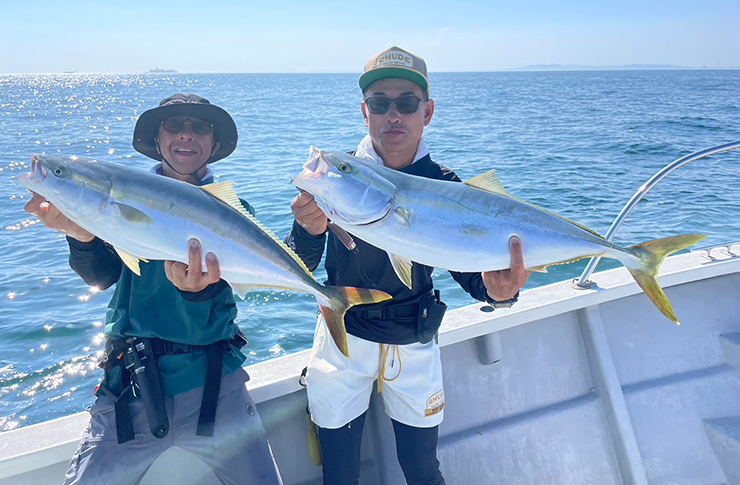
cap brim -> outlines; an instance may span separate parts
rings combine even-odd
[[[367,71],[360,76],[359,81],[360,87],[363,91],[372,83],[381,79],[388,78],[400,78],[409,80],[415,83],[424,89],[428,91],[429,87],[427,79],[417,71],[411,69],[400,67],[383,67]]]
[[[222,159],[231,154],[235,150],[238,139],[237,128],[231,116],[224,110],[216,105],[196,103],[179,103],[155,108],[145,111],[138,119],[134,130],[133,143],[134,149],[148,157],[158,161],[162,161],[162,156],[157,150],[155,141],[161,122],[173,116],[192,116],[211,123],[214,127],[214,139],[221,145],[214,155],[209,159],[209,163]]]

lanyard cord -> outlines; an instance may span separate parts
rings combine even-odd
[[[185,173],[181,172],[176,169],[162,156],[162,160],[175,172],[180,175],[186,175],[192,177],[196,181],[195,185],[199,186],[203,184],[202,180],[198,174],[198,171],[208,164],[208,160],[191,173]]]
[[[379,360],[378,383],[378,393],[382,393],[382,387],[383,381],[391,382],[395,380],[400,376],[402,369],[402,364],[400,356],[400,352],[397,345],[391,344],[386,345],[381,343],[379,346]],[[385,376],[385,363],[389,352],[391,352],[391,368],[394,367],[396,358],[398,358],[399,366],[397,375],[391,379],[387,379]]]

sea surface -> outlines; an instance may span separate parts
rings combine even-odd
[[[174,92],[198,93],[231,112],[241,135],[235,154],[212,166],[220,180],[233,179],[237,192],[256,208],[258,219],[283,238],[293,223],[289,205],[297,191],[288,181],[301,170],[312,144],[322,149],[353,150],[366,132],[361,115],[357,74],[210,74],[108,75],[62,74],[57,75],[0,75],[0,432],[82,411],[93,402],[93,389],[101,374],[95,362],[103,346],[102,322],[112,291],[89,288],[68,266],[68,249],[63,237],[39,224],[22,210],[30,195],[16,182],[17,175],[29,170],[32,153],[86,156],[149,170],[155,163],[134,151],[130,143],[137,116]],[[603,233],[636,190],[663,166],[688,153],[740,139],[740,70],[667,71],[432,73],[429,80],[437,111],[424,136],[435,160],[453,169],[464,179],[494,168],[509,192]],[[662,181],[631,214],[614,240],[622,245],[691,231],[707,234],[704,245],[740,240],[740,149],[708,157],[682,167]],[[310,348],[315,322],[315,300],[310,296],[278,291],[253,291],[239,304],[238,322],[249,338],[247,364]],[[526,289],[578,276],[585,265],[585,260],[531,276]],[[473,302],[443,270],[434,274],[446,302],[454,309]],[[599,270],[616,266],[613,261],[602,261]],[[316,270],[317,280],[325,277],[323,270]]]

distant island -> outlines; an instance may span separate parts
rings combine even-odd
[[[170,74],[177,73],[178,71],[171,69],[164,69],[154,68],[156,69],[151,69],[147,72],[153,74]]]
[[[713,68],[708,66],[696,67],[672,65],[639,64],[621,65],[606,65],[602,66],[582,65],[543,64],[531,65],[509,69],[515,71],[583,71],[606,70],[685,70],[708,69],[737,69],[737,67],[719,67]]]

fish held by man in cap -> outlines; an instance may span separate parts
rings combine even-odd
[[[301,173],[291,181],[295,186],[312,194],[318,205],[331,221],[348,232],[386,251],[400,280],[410,288],[412,262],[448,270],[463,272],[493,271],[508,268],[510,264],[508,240],[515,235],[521,239],[525,266],[532,271],[546,271],[546,266],[569,263],[585,258],[600,256],[620,261],[659,310],[670,320],[679,323],[667,298],[656,279],[659,266],[667,255],[685,248],[704,238],[702,234],[687,234],[653,240],[627,247],[621,247],[608,241],[590,229],[514,197],[506,191],[492,170],[462,183],[415,177],[342,152],[324,151],[311,147],[311,153]]]
[[[191,184],[116,164],[75,157],[33,155],[31,172],[20,175],[18,179],[27,189],[44,197],[75,223],[113,246],[126,266],[138,275],[140,261],[155,260],[170,260],[188,263],[188,241],[195,238],[200,242],[203,258],[209,251],[218,257],[221,275],[242,299],[251,288],[271,288],[310,293],[316,298],[334,341],[345,356],[349,356],[343,319],[348,308],[355,305],[384,301],[392,297],[382,291],[345,287],[323,286],[316,282],[299,257],[244,209],[229,180],[199,187]]]

